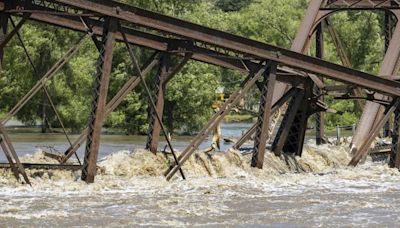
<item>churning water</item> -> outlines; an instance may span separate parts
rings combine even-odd
[[[163,155],[155,156],[145,151],[121,151],[110,155],[99,161],[99,168],[95,183],[88,185],[79,180],[80,172],[29,170],[29,175],[34,187],[19,184],[7,170],[0,173],[0,226],[94,226],[131,227],[140,226],[162,227],[166,226],[183,227],[193,226],[218,227],[232,226],[241,227],[258,227],[262,226],[289,227],[385,226],[394,227],[399,225],[400,203],[400,174],[397,170],[389,169],[385,164],[368,161],[355,169],[346,166],[350,158],[346,149],[333,146],[316,146],[309,141],[302,158],[276,157],[270,153],[266,154],[264,170],[249,168],[250,157],[234,151],[209,155],[202,153],[195,154],[183,168],[189,180],[183,181],[177,176],[169,183],[161,176],[168,163]],[[54,162],[38,152],[32,156],[25,156],[23,160],[29,162]]]

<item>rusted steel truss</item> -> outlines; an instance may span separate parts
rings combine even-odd
[[[399,15],[399,1],[350,0],[332,1],[315,0],[311,1],[304,20],[290,50],[277,47],[138,8],[133,6],[107,0],[0,0],[0,43],[0,56],[10,39],[17,34],[27,20],[33,20],[84,33],[91,37],[100,54],[95,78],[93,102],[88,127],[69,148],[61,159],[62,164],[66,162],[86,140],[86,148],[84,162],[82,169],[82,179],[89,183],[94,181],[102,125],[104,120],[158,63],[159,68],[154,87],[153,96],[149,97],[151,102],[147,148],[156,153],[161,129],[166,137],[162,122],[164,95],[167,83],[190,59],[235,70],[248,75],[238,89],[225,103],[219,112],[215,114],[172,165],[165,174],[168,181],[176,173],[213,129],[255,83],[262,78],[260,106],[258,121],[233,147],[238,148],[255,133],[254,150],[251,166],[262,168],[271,122],[273,113],[282,109],[285,103],[289,102],[278,132],[273,141],[272,150],[277,156],[283,152],[301,156],[305,132],[309,116],[326,110],[322,96],[327,93],[322,78],[329,78],[349,85],[353,88],[362,88],[377,92],[375,100],[394,99],[383,118],[379,117],[379,104],[366,104],[365,112],[375,111],[373,115],[363,116],[362,121],[371,120],[370,126],[358,127],[358,135],[369,135],[368,139],[356,141],[362,146],[352,164],[356,164],[365,155],[373,137],[379,130],[397,107],[400,94],[400,82],[379,77],[352,69],[339,38],[334,29],[330,28],[328,16],[335,12],[343,10],[384,10],[390,13],[386,20],[386,24],[393,24]],[[123,42],[127,44],[134,64],[138,66],[128,44],[135,45],[154,50],[156,54],[139,70],[139,76],[130,78],[117,94],[106,104],[109,77],[111,73],[113,42]],[[77,51],[83,42],[85,35],[42,78],[17,104],[0,123],[4,124],[14,115],[41,89],[45,89],[45,82],[53,77]],[[400,26],[397,25],[393,31],[387,32],[387,51],[381,76],[393,75],[397,66],[400,49],[398,42],[392,42],[400,39]],[[323,32],[322,23],[326,24],[339,50],[339,54],[345,66],[330,63],[323,60]],[[1,145],[16,176],[25,173],[16,155],[8,144],[7,135],[3,134]],[[318,143],[324,142],[323,117],[320,113],[317,117],[316,138]],[[395,132],[393,140],[392,162],[396,167],[397,142],[399,114],[396,110]],[[309,49],[312,36],[316,31],[316,57],[305,56]],[[21,19],[9,33],[7,26],[10,16],[17,16]],[[168,60],[173,55],[183,59],[176,67],[171,67]],[[146,32],[140,31],[131,27],[146,27]],[[167,138],[170,147],[173,152],[172,146]]]
[[[100,145],[100,138],[103,122],[105,118],[106,104],[107,96],[112,64],[113,52],[113,48],[115,40],[115,34],[118,24],[117,20],[107,17],[104,22],[103,35],[101,42],[100,56],[99,57],[96,70],[97,70],[94,81],[93,97],[92,110],[90,114],[84,161],[82,171],[82,179],[88,183],[93,183],[96,174],[98,153]]]

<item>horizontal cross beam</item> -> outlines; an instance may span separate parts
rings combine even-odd
[[[137,25],[191,39],[195,41],[203,42],[262,60],[271,60],[283,65],[313,73],[350,84],[369,89],[391,96],[400,96],[400,83],[389,80],[382,79],[370,74],[362,72],[332,63],[274,46],[221,31],[171,17],[145,10],[132,6],[113,1],[97,0],[54,0],[53,2],[102,15],[116,18],[123,21]]]

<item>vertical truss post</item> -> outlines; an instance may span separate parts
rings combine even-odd
[[[108,103],[106,107],[106,116],[108,116],[111,112],[115,110],[123,100],[140,82],[140,77],[132,76],[122,87],[118,92]],[[85,141],[88,132],[88,128],[84,129],[80,135],[64,153],[65,156],[60,160],[62,164],[66,162],[78,149]],[[141,69],[142,73],[146,75],[154,68],[157,63],[158,65],[159,59],[158,54],[154,54],[151,58]]]
[[[82,169],[82,179],[88,183],[93,183],[96,173],[96,166],[100,143],[101,130],[105,115],[106,102],[112,65],[113,51],[113,47],[115,39],[115,33],[118,23],[115,19],[110,18],[106,18],[104,24],[102,42],[102,48],[98,62],[97,69],[94,85],[92,109],[89,119],[89,125],[84,162]]]
[[[269,128],[270,118],[272,110],[272,106],[273,90],[275,86],[276,80],[277,63],[272,62],[270,67],[264,74],[264,78],[263,87],[261,93],[260,104],[259,109],[259,113],[254,143],[254,148],[251,166],[261,169],[263,168],[264,156],[266,148],[266,144],[269,136],[268,132]]]
[[[394,112],[394,126],[392,136],[392,141],[391,154],[389,162],[389,166],[392,168],[400,168],[400,147],[399,143],[400,143],[399,139],[400,131],[400,106],[397,106]]]
[[[155,111],[151,105],[149,105],[150,109],[149,116],[149,125],[147,141],[146,148],[155,154],[158,150],[159,138],[160,138],[161,126],[156,117],[156,111],[162,119],[164,107],[164,99],[166,86],[165,81],[168,75],[170,58],[169,54],[163,54],[160,60],[160,64],[155,83],[154,96],[154,100],[156,107]]]
[[[14,176],[18,181],[20,178],[20,173],[24,179],[27,184],[31,184],[23,166],[20,161],[18,156],[8,135],[2,123],[0,121],[0,146],[4,153],[9,163]],[[0,71],[4,70],[3,69],[4,49],[11,38],[22,25],[26,19],[20,22],[19,28],[14,28],[13,33],[7,34],[8,30],[9,14],[2,12],[0,14]],[[10,9],[16,4],[10,1],[5,3],[5,8]]]
[[[325,116],[323,112],[317,112],[315,115],[316,124],[315,122],[316,139],[316,144],[319,145],[324,144],[325,142],[324,136]],[[324,41],[323,28],[323,24],[322,22],[317,26],[316,35],[316,57],[322,59],[324,58]],[[317,96],[321,96],[321,93],[320,89],[315,86],[314,87]],[[319,100],[324,101],[324,97],[322,95]]]

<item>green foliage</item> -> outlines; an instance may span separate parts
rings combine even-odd
[[[200,63],[190,62],[184,70],[172,79],[168,86],[166,97],[167,100],[176,104],[173,115],[174,119],[174,126],[178,129],[187,134],[192,134],[202,127],[202,126],[210,117],[213,113],[211,106],[215,99],[215,91],[219,85],[218,72],[215,67],[206,65]]]
[[[282,47],[290,48],[302,20],[309,1],[305,0],[185,0],[122,0],[120,1],[154,11],[177,17],[200,24]],[[17,39],[13,39],[6,49],[3,71],[0,76],[0,103],[0,116],[9,111],[18,101],[57,60],[61,58],[81,34],[29,21],[20,31],[37,71],[35,75]],[[215,89],[223,85],[227,94],[233,93],[244,77],[241,73],[195,62],[191,62],[167,85],[164,119],[170,131],[192,134],[199,130],[213,113],[211,106],[215,99]],[[58,111],[66,126],[74,132],[81,130],[87,123],[91,104],[93,77],[98,54],[92,42],[88,38],[80,52],[67,63],[47,85]],[[383,18],[382,13],[356,12],[351,12],[334,14],[331,20],[341,36],[352,64],[357,69],[376,74],[383,59],[383,30],[381,26]],[[140,86],[130,94],[106,121],[106,126],[124,129],[127,134],[143,134],[147,132],[148,100],[143,88]],[[137,71],[128,57],[125,45],[119,43],[115,49],[112,74],[110,84],[109,97],[114,96],[122,85],[132,76],[137,76]],[[34,124],[41,119],[44,109],[53,128],[59,126],[53,113],[41,91],[18,113],[17,118],[27,124]],[[352,101],[338,101],[328,97],[326,102],[333,108],[344,113],[341,115],[328,114],[327,119],[328,126],[354,124],[361,113]],[[325,30],[325,58],[332,62],[341,63],[329,34]],[[259,92],[254,88],[245,99],[249,108],[257,104]],[[134,51],[139,57],[142,64],[154,53],[135,47]],[[147,76],[148,83],[152,86],[157,68]],[[175,64],[180,60],[173,58],[172,63]],[[325,83],[334,84],[329,79]],[[313,43],[310,50],[314,49]]]
[[[239,11],[240,10],[249,5],[252,1],[253,0],[218,0],[215,2],[215,6],[225,12]]]

